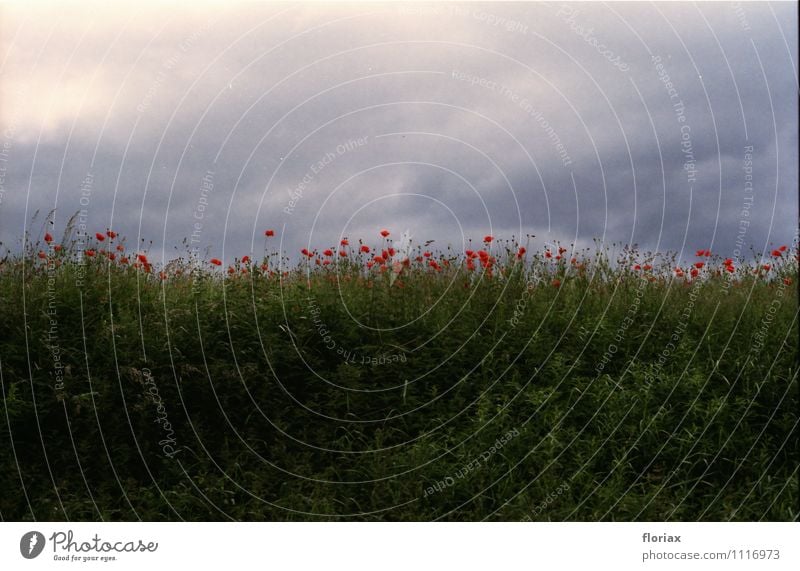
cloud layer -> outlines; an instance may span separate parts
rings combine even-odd
[[[34,212],[54,210],[57,231],[81,207],[92,230],[112,227],[133,239],[146,238],[153,251],[170,258],[186,251],[181,242],[194,234],[198,245],[226,261],[263,247],[262,230],[275,227],[287,252],[328,245],[339,237],[375,239],[381,226],[459,248],[468,237],[536,234],[537,242],[626,242],[660,250],[761,251],[794,238],[797,225],[797,30],[793,4],[660,3],[560,4],[368,4],[340,6],[275,4],[86,5],[4,5],[0,10],[0,240],[13,249],[27,229],[35,236],[43,225],[29,225]]]

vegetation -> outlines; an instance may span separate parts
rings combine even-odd
[[[0,443],[0,517],[6,520],[319,520],[790,520],[798,517],[797,254],[784,247],[757,261],[724,260],[702,249],[690,265],[676,269],[675,256],[626,249],[617,257],[601,247],[592,253],[487,237],[467,252],[428,252],[421,246],[394,243],[388,231],[368,244],[347,240],[328,251],[304,251],[300,264],[271,251],[275,232],[266,232],[264,257],[201,261],[194,250],[162,267],[109,231],[88,239],[69,230],[58,244],[49,233],[0,263],[0,370],[3,404]]]

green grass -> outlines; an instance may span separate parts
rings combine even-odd
[[[172,263],[164,278],[96,256],[81,267],[74,259],[74,243],[47,255],[64,263],[56,267],[36,257],[37,247],[0,265],[0,362],[3,408],[0,424],[0,516],[5,520],[228,520],[356,519],[361,520],[790,520],[798,517],[797,264],[787,261],[757,275],[741,263],[733,277],[715,275],[713,257],[695,281],[675,278],[672,261],[628,250],[623,264],[582,256],[584,267],[530,253],[515,262],[516,245],[495,244],[494,276],[466,270],[456,254],[438,256],[441,272],[415,261],[391,287],[388,272],[362,269],[367,256],[355,255],[307,274],[303,265],[282,276],[252,267],[247,275]],[[627,269],[630,260],[649,260],[655,267],[647,272]]]

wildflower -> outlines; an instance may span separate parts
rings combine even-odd
[[[735,268],[731,265],[727,265],[729,266],[726,266],[726,271],[728,271],[729,273],[733,273],[735,272]]]
[[[572,265],[576,265],[577,263],[577,258],[573,257],[574,258],[571,258],[570,262]]]
[[[370,248],[366,245],[363,245],[360,247],[360,251],[364,253],[368,253],[370,252]]]
[[[345,238],[340,241],[340,245],[343,246],[348,246],[349,244],[349,243],[348,239]]]
[[[777,258],[782,256],[782,252],[780,250],[776,249],[771,252],[771,254],[772,256]]]
[[[699,250],[697,251],[696,252],[696,256],[699,257],[703,257],[705,251],[703,250]]]
[[[787,246],[785,245],[783,245],[777,249],[781,252],[785,252],[787,250]]]
[[[129,259],[126,257],[121,257],[120,259],[120,263],[123,264],[127,264],[129,263]]]
[[[723,261],[724,265],[729,266],[733,264],[733,259],[731,258],[726,258],[724,262]]]
[[[119,243],[116,247],[116,250],[120,252],[124,251],[124,246],[120,244]]]
[[[109,238],[113,240],[114,239],[117,237],[117,233],[111,230],[108,230],[107,233],[106,233]]]
[[[251,260],[249,256],[250,255],[246,255],[242,257],[241,262],[243,264],[249,264]]]
[[[266,272],[268,269],[268,265],[265,263],[261,265],[260,268],[263,272]]]
[[[89,257],[94,257],[95,253],[96,252],[92,249],[87,249],[85,252],[85,254]]]
[[[646,264],[643,266],[643,270],[645,271],[649,271],[652,270],[652,265],[648,264]]]
[[[793,283],[791,278],[787,277],[788,278],[784,278],[783,282],[786,286],[790,286]]]
[[[552,258],[552,254],[548,249],[545,253],[545,257],[549,259],[550,258]]]
[[[269,229],[265,231],[265,237],[272,237],[275,235],[274,230],[270,229]]]
[[[637,264],[636,264],[633,269],[637,271],[641,270],[641,266]]]
[[[468,270],[471,271],[475,270],[475,265],[473,259],[468,259],[466,265]]]
[[[690,273],[693,278],[698,276],[699,274],[699,270],[695,268],[693,268]]]
[[[106,256],[112,261],[114,261],[116,258],[116,254],[114,253],[110,253]]]
[[[485,244],[486,243],[490,243],[493,241],[494,237],[490,235],[486,235],[483,240]]]
[[[389,230],[383,229],[380,231],[380,235],[385,238],[389,236],[390,234]]]
[[[428,265],[432,268],[437,271],[440,271],[441,269],[437,262],[434,260],[430,260],[428,263]]]
[[[222,265],[222,261],[220,259],[216,258],[212,258],[210,261],[211,264],[216,266],[220,266]]]
[[[390,257],[394,257],[396,252],[394,248],[390,247],[388,249],[388,256]]]
[[[475,255],[474,251],[468,249],[468,250],[465,251],[465,255],[469,258],[473,258]]]
[[[50,243],[53,241],[53,238],[51,234],[49,233],[45,233],[44,237],[44,241],[49,244]]]
[[[60,245],[55,245],[54,248],[55,251],[58,252],[62,250],[62,246]]]
[[[231,266],[229,266],[228,270],[228,274],[233,274],[235,273],[235,269]]]
[[[329,257],[333,256],[333,252],[331,249],[327,249],[323,251],[323,255],[327,257]]]
[[[704,267],[705,263],[703,262],[697,262],[693,265],[698,269],[702,269]]]
[[[160,279],[162,280],[166,280],[167,276],[167,274],[163,271],[162,270],[159,274]]]
[[[561,281],[558,279],[554,279],[551,283],[551,285],[555,288],[559,289],[561,285]]]
[[[385,258],[379,255],[376,255],[374,258],[374,263],[381,264],[382,264],[385,262]]]
[[[313,253],[310,252],[307,248],[303,248],[301,251],[301,253],[305,256],[309,258],[313,257]]]
[[[144,254],[138,254],[137,257],[138,261],[142,263],[143,265],[147,265],[150,263],[149,262],[146,255]]]
[[[771,269],[771,265],[769,264],[765,264],[761,267],[766,271],[769,271]]]
[[[323,267],[328,265],[331,263],[329,259],[328,261],[327,259],[322,262]]]
[[[520,259],[525,255],[526,251],[527,250],[523,247],[520,247],[518,250],[517,255],[516,255],[518,259]]]
[[[46,257],[46,256],[45,252],[41,251],[38,253],[38,257],[41,259],[45,259]]]
[[[344,250],[340,250],[339,252],[339,256],[342,257],[347,257],[347,252]]]
[[[95,234],[96,239],[100,242],[103,242],[105,239],[105,235],[99,232]]]
[[[371,269],[373,266],[375,262],[370,260],[366,262],[366,267],[369,269]]]

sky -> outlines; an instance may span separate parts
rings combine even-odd
[[[797,3],[366,3],[330,4],[174,2],[170,4],[81,2],[66,4],[0,2],[0,239],[5,249],[18,250],[26,233],[35,241],[47,227],[59,238],[70,216],[91,234],[111,228],[151,252],[151,259],[167,260],[194,248],[229,263],[245,254],[263,252],[265,228],[277,231],[270,246],[295,255],[304,247],[324,249],[344,237],[376,244],[380,228],[457,250],[488,233],[502,238],[536,235],[529,247],[626,243],[654,251],[677,251],[687,260],[699,248],[749,257],[796,238],[798,208]]]

